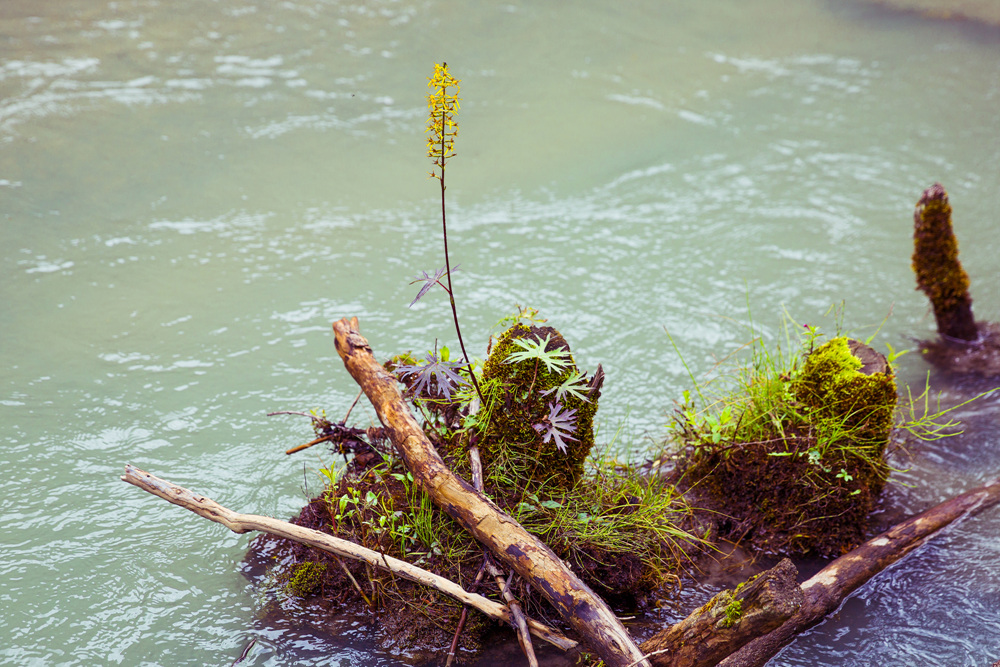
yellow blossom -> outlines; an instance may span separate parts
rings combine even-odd
[[[449,74],[447,63],[435,64],[434,76],[428,79],[428,86],[432,91],[427,97],[429,110],[427,147],[428,155],[443,172],[446,160],[454,155],[454,139],[458,132],[458,125],[455,119],[455,113],[459,108],[459,81]],[[439,178],[438,174],[431,174]]]

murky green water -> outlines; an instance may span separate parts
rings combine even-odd
[[[911,210],[922,189],[939,179],[948,188],[979,318],[1000,319],[996,258],[1000,240],[1000,31],[971,23],[939,23],[854,2],[595,3],[330,2],[10,0],[0,5],[0,409],[0,611],[0,662],[7,664],[230,664],[252,637],[259,642],[245,664],[393,664],[348,623],[340,640],[261,619],[261,601],[238,570],[247,540],[117,481],[127,461],[244,511],[288,517],[317,489],[320,454],[283,455],[310,434],[301,417],[265,417],[268,411],[319,408],[342,415],[357,391],[333,350],[330,321],[355,314],[378,354],[454,342],[442,294],[408,310],[414,274],[441,266],[435,194],[423,148],[425,82],[435,61],[447,60],[463,83],[458,152],[448,174],[451,240],[463,328],[480,356],[491,326],[518,303],[534,305],[567,335],[581,364],[608,371],[602,417],[606,441],[624,420],[621,454],[640,460],[662,438],[671,402],[690,383],[663,330],[668,327],[697,375],[746,339],[748,313],[773,336],[783,308],[800,321],[832,323],[827,306],[846,300],[845,325],[866,335],[891,311],[879,339],[900,349],[934,327],[909,268]],[[864,588],[831,620],[800,638],[773,665],[984,665],[1000,657],[1000,517],[993,511],[961,524]],[[965,409],[966,434],[950,441],[914,447],[913,471],[900,476],[917,487],[893,492],[894,512],[914,512],[1000,472],[999,398]],[[932,384],[953,404],[987,387],[956,383],[931,371]],[[902,380],[918,386],[929,370],[915,353],[900,359]]]

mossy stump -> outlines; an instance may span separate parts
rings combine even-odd
[[[969,278],[959,261],[957,240],[952,229],[951,210],[946,191],[940,183],[936,183],[922,193],[914,213],[914,251],[912,259],[912,266],[917,278],[917,288],[923,291],[931,301],[939,333],[945,337],[962,341],[975,341],[978,337],[978,330],[971,309],[972,300],[969,294]]]
[[[893,374],[884,356],[858,341],[837,337],[816,349],[805,358],[802,371],[789,386],[798,417],[774,427],[772,436],[753,442],[700,443],[687,458],[685,475],[695,492],[707,495],[706,503],[721,513],[720,535],[760,552],[774,554],[836,556],[860,544],[865,538],[870,513],[889,476],[884,454],[892,431],[897,396]]]
[[[599,386],[592,384],[586,399],[568,393],[558,398],[555,391],[577,368],[564,338],[556,329],[549,327],[526,326],[518,323],[503,333],[494,345],[483,367],[482,380],[486,387],[489,417],[479,440],[484,467],[489,475],[491,465],[497,464],[526,480],[552,489],[573,487],[583,476],[584,462],[594,445],[593,422],[600,393]],[[527,359],[510,363],[509,356],[520,349],[514,342],[519,339],[528,339],[540,343],[546,340],[545,351],[564,350],[570,363],[561,372],[552,372],[536,359]],[[556,403],[575,413],[575,428],[565,440],[567,450],[561,451],[554,440],[544,441],[543,433],[534,427],[543,423]]]

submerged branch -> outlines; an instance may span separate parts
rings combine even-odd
[[[751,642],[718,664],[724,667],[761,667],[798,634],[822,621],[826,616],[836,610],[846,597],[881,571],[920,546],[938,531],[956,521],[1000,503],[1000,478],[946,501],[900,523],[834,561],[801,585],[805,599],[798,612],[777,629]]]

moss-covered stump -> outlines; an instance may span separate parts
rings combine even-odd
[[[483,367],[482,381],[488,404],[484,409],[487,414],[479,441],[487,476],[497,467],[517,472],[520,477],[551,489],[572,487],[582,478],[585,461],[594,444],[593,422],[600,393],[599,384],[587,381],[578,369],[565,339],[552,327],[527,326],[518,323],[503,333],[494,345]]]
[[[806,359],[801,375],[793,384],[794,397],[807,408],[814,424],[821,425],[826,424],[836,429],[833,436],[841,436],[850,443],[872,448],[870,459],[880,461],[893,426],[893,418],[897,400],[897,390],[892,371],[885,357],[870,347],[856,340],[840,337],[832,340],[813,351]]]
[[[810,353],[796,378],[788,380],[788,410],[779,417],[771,412],[772,422],[752,441],[721,439],[716,442],[702,436],[694,443],[689,442],[679,470],[693,493],[703,496],[706,504],[720,513],[719,534],[762,553],[829,556],[842,554],[864,540],[869,516],[889,474],[884,455],[892,429],[897,390],[891,370],[884,357],[862,343],[838,337]],[[738,423],[749,416],[736,414],[731,421]]]
[[[914,217],[914,251],[912,259],[912,267],[916,274],[918,289],[922,290],[931,301],[939,333],[943,336],[962,341],[975,341],[978,336],[977,327],[973,317],[969,292],[969,279],[959,260],[958,243],[953,231],[951,219],[952,212],[945,189],[940,183],[936,183],[923,193],[915,208]]]

